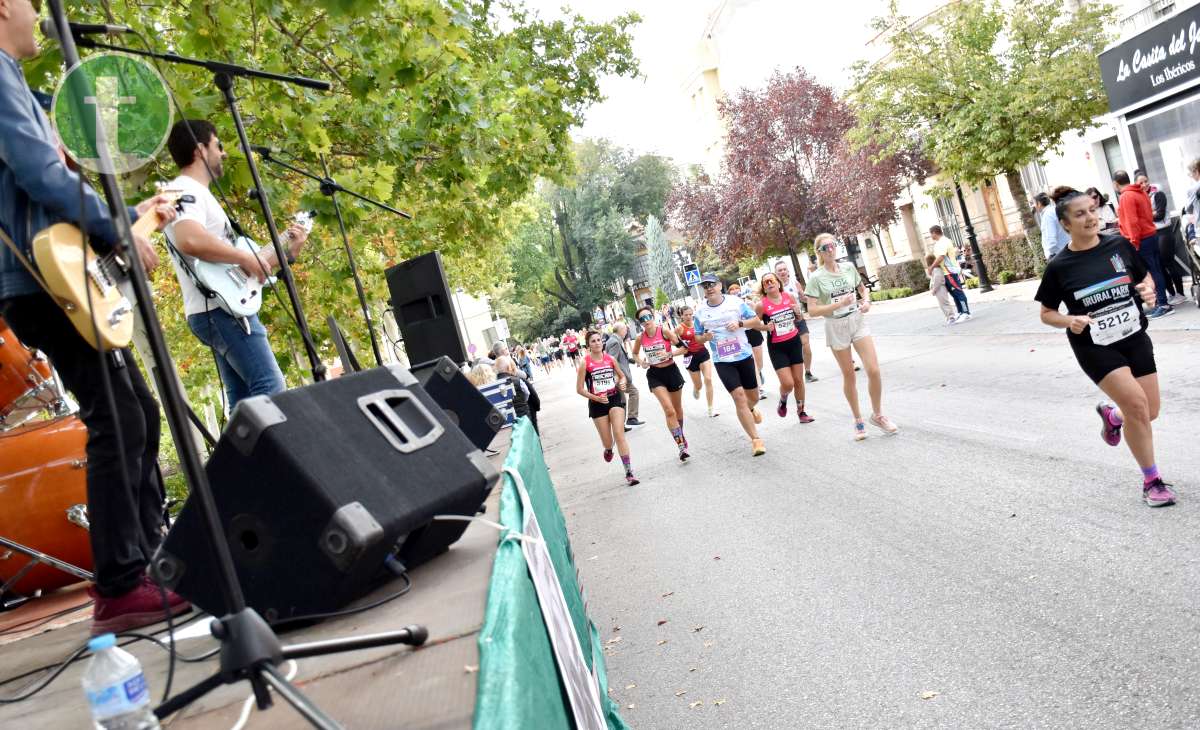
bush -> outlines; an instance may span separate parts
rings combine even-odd
[[[885,289],[871,294],[871,301],[885,301],[893,299],[899,299],[908,297],[913,295],[913,289],[909,287],[899,287],[895,288]]]
[[[974,289],[979,287],[979,281],[978,277],[970,277],[964,282],[964,286],[969,289]]]
[[[1040,247],[1031,245],[1023,234],[1001,238],[993,238],[980,241],[980,249],[984,264],[989,272],[998,272],[997,277],[1002,284],[1008,282],[999,277],[1006,272],[1012,275],[1011,280],[1022,280],[1037,277],[1044,268],[1045,262]]]
[[[1000,284],[1007,284],[1017,279],[1017,276],[1015,272],[1005,270],[998,273],[997,278]]]
[[[885,265],[879,269],[878,275],[880,287],[884,289],[895,289],[907,287],[914,291],[928,290],[929,282],[923,262],[917,261],[907,261],[901,263]]]

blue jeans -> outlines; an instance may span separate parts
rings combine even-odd
[[[969,308],[967,299],[963,285],[961,275],[949,272],[945,272],[946,288],[950,295],[953,299],[957,309],[960,314],[969,314]]]
[[[188,326],[200,341],[212,348],[220,376],[223,380],[231,411],[242,400],[253,395],[271,395],[285,390],[283,376],[268,341],[265,329],[256,314],[245,320],[233,317],[224,311],[217,309],[208,312],[188,316]],[[249,322],[249,334],[244,325]]]
[[[1166,304],[1166,281],[1159,255],[1158,238],[1156,234],[1142,239],[1138,251],[1139,255],[1153,279],[1156,291],[1156,306],[1162,306]]]

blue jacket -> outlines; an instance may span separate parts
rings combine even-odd
[[[44,228],[58,222],[82,223],[94,245],[101,250],[110,249],[116,240],[116,230],[106,204],[86,182],[81,196],[79,175],[71,171],[58,155],[57,138],[46,116],[29,88],[19,62],[0,49],[0,226],[28,254],[33,237]],[[0,242],[0,300],[40,292],[40,287],[8,247]]]

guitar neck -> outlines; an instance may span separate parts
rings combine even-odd
[[[159,223],[160,216],[154,211],[142,216],[132,224],[131,229],[133,233],[143,237],[149,237],[156,229]]]

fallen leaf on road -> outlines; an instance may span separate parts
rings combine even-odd
[[[714,641],[707,641],[702,645],[706,648],[712,647],[714,645]]]
[[[662,595],[663,598],[670,597],[668,596],[674,595],[674,591],[670,591],[663,594]]]
[[[1017,516],[1016,513],[1012,513],[1010,516],[1010,518],[1015,518]]]
[[[685,690],[680,690],[675,693],[675,697],[680,697],[686,694],[688,692]]]
[[[704,703],[702,700],[698,701],[697,701],[690,703],[689,707],[692,708],[696,708],[704,705]]]
[[[612,638],[605,643],[609,644],[614,644],[622,641],[623,637],[618,636]]]
[[[692,628],[692,632],[698,632],[706,628],[702,625],[697,625]]]
[[[614,626],[612,630],[615,631],[619,631],[621,630],[621,626],[617,625],[619,626]]]
[[[713,560],[721,560],[721,558],[718,554],[717,556],[714,556]]]
[[[657,641],[657,645],[660,646],[664,645],[668,643],[668,640],[664,639]]]
[[[693,667],[689,669],[689,672],[695,672],[699,669],[695,667]]]
[[[586,559],[589,561],[592,561],[597,559],[598,557],[598,555],[594,555]]]
[[[464,665],[464,672],[470,674],[478,672],[480,666],[476,665]]]
[[[660,626],[665,625],[669,621],[665,619],[661,619],[657,621],[657,625]]]
[[[716,706],[719,706],[725,703],[728,700],[722,699],[717,699],[719,700],[714,700],[713,704]]]
[[[926,691],[921,694],[921,700],[929,700],[937,697],[940,693],[936,691]]]
[[[632,703],[628,705],[627,704],[627,709],[633,709],[637,706],[636,705]]]
[[[630,684],[625,687],[626,690],[630,690],[635,688],[638,686],[635,684]]]

